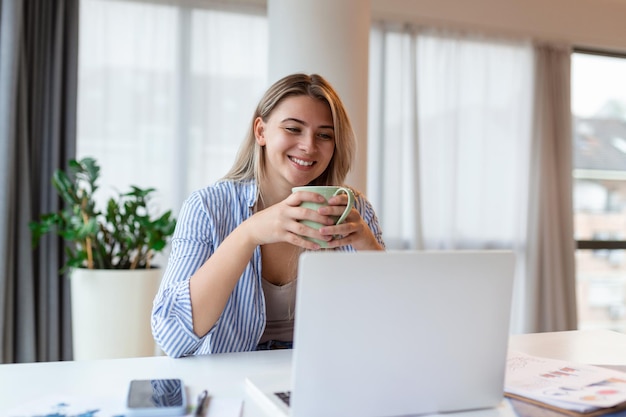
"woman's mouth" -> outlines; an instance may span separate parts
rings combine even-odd
[[[313,161],[307,161],[291,156],[289,156],[289,159],[296,164],[303,167],[309,167],[315,164],[317,162]]]

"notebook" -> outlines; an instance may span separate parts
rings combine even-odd
[[[246,385],[251,396],[274,415],[298,417],[341,416],[397,416],[484,409],[496,410],[503,405],[504,382],[514,270],[514,254],[508,251],[399,251],[350,253],[325,251],[303,253],[299,263],[292,365],[291,371],[247,376]],[[290,392],[290,406],[277,395]]]

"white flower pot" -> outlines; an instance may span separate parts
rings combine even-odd
[[[162,269],[155,268],[146,270],[102,270],[74,269],[71,274],[71,303],[73,348],[74,360],[153,356],[157,350],[151,332],[150,321],[152,304],[160,283]]]

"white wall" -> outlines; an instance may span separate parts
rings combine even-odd
[[[539,40],[560,41],[570,43],[578,47],[597,48],[619,52],[626,52],[626,0],[372,0],[372,19],[382,18],[402,22],[422,23],[433,26],[480,30],[491,34],[513,36],[526,36]]]
[[[367,125],[369,42],[371,17],[369,3],[363,3],[359,0],[267,0],[267,13],[269,21],[269,80],[276,80],[285,75],[299,71],[322,74],[335,87],[347,110],[357,139],[357,147],[354,161],[346,182],[360,191],[366,192],[367,180]],[[352,72],[351,68],[359,68]]]

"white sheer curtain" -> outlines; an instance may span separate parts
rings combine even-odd
[[[158,194],[157,204],[160,211],[171,209],[177,212],[183,200],[192,190],[205,186],[222,176],[231,165],[248,126],[256,104],[267,85],[267,23],[263,10],[225,10],[225,2],[164,2],[97,0],[81,0],[79,74],[78,156],[95,156],[101,164],[101,186],[103,199],[114,189],[127,190],[130,185],[157,188]],[[211,4],[221,9],[211,9]]]
[[[369,116],[368,169],[368,195],[375,207],[380,218],[387,247],[393,249],[422,248],[421,221],[421,206],[419,202],[419,191],[418,134],[416,44],[417,38],[411,29],[398,29],[375,25],[371,31],[370,44]]]
[[[368,189],[374,204],[378,208],[385,236],[391,247],[427,249],[462,249],[507,248],[517,252],[518,265],[512,325],[513,333],[524,329],[522,311],[526,295],[524,291],[528,209],[530,156],[532,127],[533,69],[533,49],[529,42],[519,42],[413,28],[392,28],[381,25],[373,29],[371,45],[371,86],[370,165]]]

